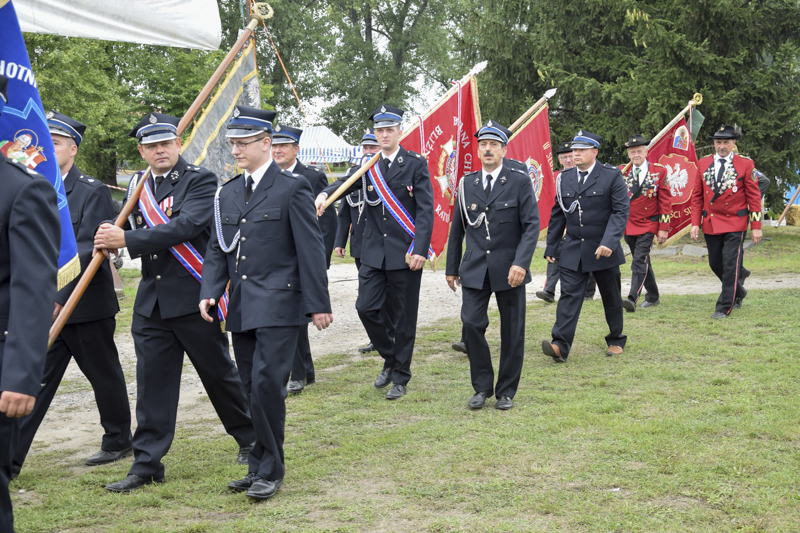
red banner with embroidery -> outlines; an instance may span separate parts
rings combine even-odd
[[[148,180],[145,184],[138,203],[143,216],[149,227],[153,227],[160,224],[166,224],[170,222],[170,218],[165,213],[161,206],[156,201]],[[170,251],[180,263],[198,282],[202,282],[203,256],[188,242],[171,247]],[[224,322],[227,314],[228,299],[227,290],[217,307],[218,316],[221,322]],[[169,204],[171,209],[172,203],[170,198]]]
[[[481,168],[474,134],[481,124],[476,79],[472,76],[455,84],[434,106],[423,115],[418,117],[416,124],[404,132],[401,143],[404,148],[420,153],[427,159],[433,190],[435,216],[431,244],[432,251],[436,256],[431,263],[435,268],[447,242],[448,234],[455,201],[455,193],[459,181],[464,174]]]
[[[549,219],[555,200],[555,182],[553,170],[553,159],[551,143],[548,110],[546,102],[514,132],[509,140],[506,157],[523,162],[527,167],[534,193],[538,203],[540,220],[540,230],[546,232],[549,223]]]
[[[693,141],[686,121],[683,117],[661,139],[648,149],[647,159],[665,166],[667,171],[667,182],[672,201],[669,237],[675,235],[691,223],[691,197],[697,175],[697,158]]]

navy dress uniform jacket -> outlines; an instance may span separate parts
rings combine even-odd
[[[345,248],[349,237],[350,245],[350,256],[360,260],[364,228],[366,217],[366,212],[363,212],[359,218],[359,208],[351,206],[348,198],[355,204],[360,203],[362,196],[362,192],[360,189],[347,195],[340,196],[341,201],[338,213],[338,223],[334,248]],[[351,166],[346,173],[345,179],[353,175],[360,167],[358,166]]]
[[[426,160],[419,154],[407,151],[401,146],[390,168],[384,177],[386,183],[398,200],[414,220],[416,229],[412,254],[427,257],[433,230],[433,192]],[[365,205],[366,217],[363,235],[361,260],[362,264],[378,269],[389,270],[397,270],[408,269],[406,255],[412,239],[384,207],[380,202],[377,206]],[[372,188],[369,178],[365,175],[363,179],[357,181],[343,193],[347,195],[363,188],[362,181],[367,180],[367,199],[371,201],[379,200],[378,194]],[[348,177],[343,177],[327,187],[324,192],[330,196]]]
[[[64,186],[68,201],[72,226],[76,239],[82,273],[91,261],[94,247],[94,234],[98,226],[105,221],[112,219],[115,215],[113,201],[109,190],[102,181],[83,174],[74,164],[64,179]],[[119,310],[111,269],[110,261],[104,261],[89,284],[66,324],[83,323],[113,317]],[[61,305],[65,304],[78,282],[77,278],[59,291],[55,301]]]
[[[142,277],[134,305],[134,311],[146,317],[150,317],[157,302],[161,318],[168,319],[198,313],[198,299],[200,284],[172,254],[168,248],[187,241],[202,255],[208,246],[213,215],[211,207],[217,186],[217,177],[209,170],[189,164],[181,156],[154,195],[158,203],[172,196],[172,212],[169,223],[150,228],[143,219],[138,204],[132,212],[133,224],[125,227],[134,229],[125,233],[127,248],[132,258],[142,257]],[[151,177],[151,188],[155,188]]]
[[[55,189],[45,178],[2,156],[0,160],[0,175],[3,191],[0,195],[0,336],[0,391],[11,391],[37,397],[40,388],[57,286],[57,273],[61,231]]]
[[[212,236],[206,254],[200,299],[212,298],[219,301],[230,279],[230,298],[226,327],[227,331],[240,332],[266,327],[295,326],[308,324],[312,313],[331,313],[322,237],[316,216],[311,186],[305,178],[280,169],[274,162],[269,166],[249,200],[245,203],[245,180],[240,174],[222,186],[219,192],[220,229],[226,245],[230,245],[237,231],[241,231],[239,249],[227,254],[221,250],[216,230]]]
[[[337,233],[337,217],[334,210],[325,211],[322,216],[318,218],[318,223],[320,227],[325,247],[326,259],[326,264],[329,269]],[[293,173],[303,175],[309,182],[312,188],[314,198],[326,189],[328,185],[328,180],[325,174],[314,168],[306,166],[298,160],[294,169]]]
[[[448,244],[446,275],[459,275],[462,286],[474,289],[482,289],[488,272],[492,292],[512,289],[507,280],[511,266],[519,266],[526,270],[523,285],[531,282],[530,265],[539,234],[539,212],[528,175],[504,163],[501,171],[494,182],[489,198],[485,194],[482,181],[482,170],[463,176],[463,192],[468,213],[473,222],[482,212],[486,214],[491,240],[487,239],[485,221],[476,229],[466,226],[460,208],[453,217]],[[462,256],[462,241],[466,234],[466,249]]]
[[[581,204],[571,213],[565,214],[557,200],[553,207],[549,224],[545,257],[556,257],[558,253],[558,244],[564,236],[559,262],[561,268],[577,271],[579,266],[583,272],[598,271],[625,264],[625,257],[620,242],[626,226],[629,212],[629,197],[628,190],[621,172],[618,168],[598,161],[582,186],[578,182],[578,167],[561,172],[561,191],[564,205],[568,210],[574,201],[578,200]],[[595,253],[600,244],[612,250],[612,256],[596,258]]]

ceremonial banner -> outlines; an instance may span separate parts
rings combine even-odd
[[[648,149],[647,159],[665,165],[667,172],[667,180],[672,201],[672,211],[671,215],[669,237],[678,233],[691,223],[691,197],[697,175],[697,160],[694,143],[687,124],[685,118],[681,118],[666,134]]]
[[[13,160],[45,176],[54,187],[57,193],[62,230],[59,260],[58,286],[59,290],[80,274],[80,264],[68,206],[60,169],[56,159],[51,137],[37,87],[13,5],[9,2],[0,7],[0,73],[8,78],[8,101],[0,116],[0,153]],[[36,264],[29,267],[36,268]]]
[[[259,79],[257,75],[254,45],[254,40],[251,41],[228,71],[227,75],[217,89],[216,93],[207,105],[195,123],[189,139],[183,145],[181,153],[185,159],[195,165],[204,167],[215,173],[221,181],[227,181],[239,173],[225,136],[227,124],[237,104],[261,109]]]
[[[221,39],[221,24],[217,0],[14,0],[23,32],[49,34],[156,45],[214,50],[218,49]],[[9,0],[0,0],[1,5]]]
[[[548,113],[548,107],[546,103],[513,132],[508,144],[506,157],[518,160],[526,164],[539,209],[540,225],[540,231],[546,232],[549,223],[549,219],[555,200],[555,185]]]
[[[404,148],[420,153],[426,157],[433,187],[434,205],[435,213],[431,247],[435,255],[431,265],[435,268],[447,242],[451,218],[455,201],[455,192],[459,181],[464,174],[481,168],[478,156],[477,144],[474,134],[480,126],[480,113],[478,105],[477,83],[474,76],[470,76],[455,84],[425,115],[418,117],[417,122],[404,133],[400,143]]]

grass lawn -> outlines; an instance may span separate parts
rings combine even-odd
[[[800,530],[800,362],[797,357],[800,290],[750,291],[743,308],[724,321],[709,320],[717,295],[663,297],[661,306],[624,317],[628,343],[624,356],[606,359],[603,337],[607,333],[600,300],[585,304],[569,363],[558,366],[540,353],[541,340],[549,337],[557,307],[539,302],[529,305],[525,364],[514,410],[497,412],[491,399],[484,410],[470,412],[465,405],[472,392],[467,358],[450,350],[449,343],[459,335],[460,323],[451,318],[419,331],[408,397],[389,403],[371,384],[381,365],[378,357],[358,358],[351,354],[331,354],[316,361],[318,382],[287,401],[286,484],[274,499],[257,504],[225,488],[228,481],[244,476],[245,468],[233,464],[237,448],[234,440],[220,435],[218,419],[206,419],[180,425],[171,451],[165,458],[167,482],[125,495],[110,494],[101,487],[125,476],[131,461],[91,469],[79,467],[73,452],[49,452],[32,457],[11,489],[18,531],[211,532],[419,531],[424,532],[791,532]],[[747,254],[747,265],[759,276],[761,262],[795,263],[800,245],[768,231],[773,240]],[[487,335],[495,356],[499,351],[499,320],[495,312]],[[689,272],[702,272],[709,267],[698,261]],[[133,295],[120,302],[129,314]],[[128,286],[136,280],[132,273],[122,276]]]

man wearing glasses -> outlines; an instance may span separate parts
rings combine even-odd
[[[249,393],[256,443],[249,457],[249,472],[243,479],[232,481],[227,487],[259,500],[273,497],[283,484],[285,470],[283,444],[284,440],[287,386],[300,332],[310,321],[320,330],[328,327],[333,320],[328,292],[325,249],[315,210],[311,185],[303,176],[281,169],[271,156],[274,112],[237,105],[226,133],[238,166],[245,171],[218,189],[214,207],[214,230],[206,254],[200,305],[201,314],[207,321],[214,321],[211,310],[223,297],[230,282],[226,329],[231,332],[234,349],[244,385]]]
[[[178,118],[158,113],[148,113],[129,134],[137,139],[139,152],[150,167],[151,173],[125,230],[108,223],[102,224],[95,235],[95,247],[111,250],[127,247],[132,258],[142,257],[142,278],[137,292],[131,326],[137,359],[137,428],[133,437],[134,462],[126,479],[105,486],[108,491],[127,492],[164,479],[164,467],[161,460],[168,451],[174,437],[184,353],[188,355],[199,375],[211,401],[226,430],[239,444],[238,464],[246,464],[255,436],[239,374],[230,356],[227,337],[221,330],[218,320],[210,323],[203,320],[197,307],[200,291],[200,273],[204,274],[204,266],[196,264],[196,256],[203,257],[210,235],[217,176],[206,169],[188,164],[180,155],[181,141],[177,134]],[[139,179],[131,179],[129,196]]]

